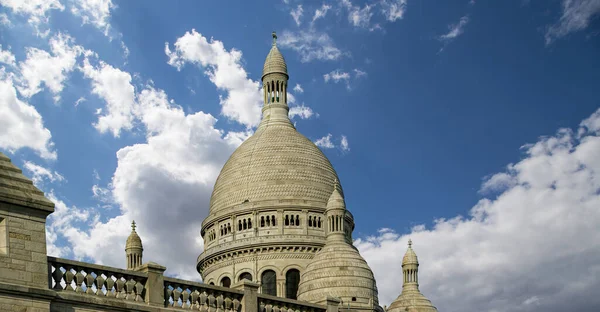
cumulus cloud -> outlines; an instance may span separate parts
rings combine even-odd
[[[344,82],[346,86],[346,87],[349,91],[351,89],[349,81],[350,81],[350,75],[348,72],[344,72],[338,69],[335,70],[325,74],[323,76],[325,82],[329,82],[330,81],[334,83]]]
[[[296,117],[298,117],[302,119],[308,119],[312,117],[314,113],[310,107],[306,106],[305,106],[303,102],[302,104],[298,106],[294,106],[290,107],[289,113],[289,117],[292,119]]]
[[[15,66],[16,65],[16,61],[15,57],[10,50],[11,49],[5,50],[2,49],[2,45],[0,45],[0,63],[3,63],[11,66]]]
[[[563,37],[573,32],[579,31],[587,28],[590,22],[594,16],[598,16],[600,13],[600,0],[562,0],[562,15],[557,23],[549,27],[545,35],[546,44],[550,44],[555,40]]]
[[[332,136],[329,132],[327,135],[319,139],[314,142],[315,144],[316,145],[322,148],[329,149],[333,148],[336,146],[332,143],[331,138],[332,140]]]
[[[0,0],[0,5],[11,9],[14,14],[22,15],[28,18],[28,22],[34,27],[39,35],[44,37],[48,35],[49,30],[44,31],[40,31],[40,26],[48,22],[48,13],[52,10],[64,10],[64,7],[59,0],[29,0],[25,1],[21,0]]]
[[[385,17],[387,21],[394,22],[399,19],[402,19],[406,11],[407,7],[407,0],[382,0],[381,3],[382,8],[381,11]]]
[[[30,148],[39,154],[41,158],[50,159],[56,159],[57,155],[54,149],[54,144],[51,139],[51,133],[44,125],[41,116],[35,108],[27,103],[19,99],[11,76],[4,73],[3,69],[0,69],[0,125],[0,147],[12,152],[22,148]]]
[[[64,87],[64,82],[70,72],[74,69],[76,62],[76,58],[83,53],[92,53],[85,50],[80,46],[74,44],[73,38],[66,34],[58,33],[50,39],[49,44],[51,53],[37,48],[27,48],[27,57],[25,61],[19,63],[20,76],[19,77],[19,93],[25,97],[30,97],[41,91],[43,83],[54,95],[56,103],[60,98],[60,94]]]
[[[34,163],[30,161],[25,161],[23,168],[32,176],[30,176],[33,182],[37,187],[41,188],[46,181],[51,183],[64,181],[66,179],[61,174],[56,171],[53,171],[49,169]]]
[[[117,138],[120,134],[121,130],[128,130],[132,129],[135,116],[135,108],[136,104],[135,91],[134,87],[131,82],[132,78],[130,74],[126,72],[100,61],[98,66],[93,66],[89,58],[85,58],[83,66],[80,69],[83,73],[85,77],[91,80],[92,89],[92,93],[95,94],[106,103],[105,108],[98,111],[99,119],[93,126],[102,133],[109,131]]]
[[[234,49],[227,51],[222,42],[211,38],[210,41],[199,33],[192,30],[176,40],[173,52],[167,42],[165,46],[165,53],[169,58],[168,63],[179,70],[187,63],[199,65],[206,69],[205,73],[218,88],[227,92],[227,96],[219,98],[222,108],[222,114],[231,119],[249,127],[255,126],[260,122],[262,98],[259,82],[249,79],[247,73],[242,65],[242,53]]]
[[[297,8],[290,11],[290,14],[293,18],[297,26],[300,26],[301,24],[301,18],[303,14],[303,9],[302,5],[299,5],[296,7]]]
[[[391,231],[383,231],[371,237],[358,239],[355,244],[372,267],[376,276],[382,304],[389,304],[402,290],[397,278],[401,273],[401,261],[409,237],[413,239],[415,252],[419,255],[421,290],[442,311],[595,311],[600,304],[600,299],[595,292],[600,285],[600,180],[600,109],[582,123],[579,130],[560,129],[555,135],[541,138],[537,143],[524,145],[525,157],[516,164],[508,166],[507,171],[492,175],[484,182],[482,187],[501,186],[492,198],[483,198],[471,208],[467,217],[458,216],[448,219],[437,219],[432,227],[417,225],[406,236]]]
[[[110,28],[109,22],[111,11],[115,6],[112,2],[112,0],[79,0],[77,1],[73,1],[73,5],[71,9],[72,14],[81,17],[84,24],[90,24],[101,30],[107,36]]]
[[[469,21],[469,20],[468,16],[464,16],[460,18],[459,22],[452,24],[448,26],[449,31],[447,33],[440,36],[440,40],[448,42],[453,40],[464,32],[465,27]]]
[[[324,3],[321,7],[316,9],[313,17],[312,22],[313,23],[317,20],[325,17],[326,16],[328,11],[332,8],[331,6]]]
[[[340,145],[340,149],[341,147],[342,151],[346,152],[350,151],[349,144],[347,137],[344,135],[342,135],[341,138]]]
[[[336,60],[346,54],[336,47],[332,39],[325,33],[321,33],[314,30],[310,30],[306,31],[302,30],[297,32],[284,31],[278,40],[278,46],[291,49],[298,53],[301,58],[301,62],[310,62],[314,60],[318,60],[327,61]]]

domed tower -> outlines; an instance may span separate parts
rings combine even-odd
[[[260,284],[262,293],[295,299],[300,276],[317,251],[325,245],[325,211],[328,199],[333,190],[332,180],[337,179],[337,175],[329,160],[315,144],[297,131],[288,117],[289,108],[287,102],[288,74],[286,62],[276,43],[276,36],[273,32],[273,43],[265,61],[262,76],[262,84],[264,99],[261,121],[254,134],[239,146],[223,167],[215,183],[210,202],[209,214],[203,222],[201,233],[204,239],[204,250],[198,258],[197,269],[205,283],[229,287],[243,279],[249,279]],[[347,219],[353,225],[352,217],[349,213]]]
[[[328,201],[326,213],[327,242],[323,249],[317,253],[302,275],[298,293],[298,300],[308,301],[314,303],[325,304],[327,296],[341,299],[341,310],[347,309],[354,311],[382,311],[378,304],[378,293],[373,273],[367,263],[350,241],[353,224],[349,221],[344,199],[336,179],[333,192]]]
[[[127,269],[132,270],[136,268],[142,264],[143,245],[141,239],[135,230],[136,228],[136,224],[134,220],[131,225],[132,230],[128,238],[127,237],[125,252],[126,250]]]
[[[412,312],[437,312],[437,308],[432,305],[431,301],[422,295],[418,287],[418,271],[419,263],[416,255],[412,247],[412,242],[409,238],[408,249],[402,261],[403,279],[403,286],[401,294],[396,298],[388,308],[386,312],[403,312],[407,311]]]

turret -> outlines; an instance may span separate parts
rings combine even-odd
[[[136,229],[136,224],[134,220],[131,225],[132,230],[126,242],[126,246],[125,251],[126,251],[127,269],[129,270],[133,270],[142,265],[143,246],[141,239],[137,233],[135,229]]]
[[[273,123],[286,125],[294,127],[288,117],[289,108],[287,104],[287,90],[289,75],[288,77],[287,66],[284,58],[276,45],[277,36],[275,32],[272,33],[273,41],[272,46],[264,64],[262,77],[263,97],[264,104],[262,109],[263,117],[259,128]]]

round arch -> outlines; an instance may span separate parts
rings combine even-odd
[[[220,286],[226,287],[230,287],[233,282],[233,280],[230,274],[228,273],[222,273],[215,282],[215,285]],[[223,283],[224,279],[229,279],[229,286],[224,286]]]
[[[268,269],[264,269],[266,270],[263,270],[260,276],[261,280],[261,293],[274,296],[277,296],[277,274],[274,270]]]

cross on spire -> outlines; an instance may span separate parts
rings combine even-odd
[[[271,45],[276,46],[276,44],[277,36],[275,31],[273,31],[272,34],[273,40],[273,44]]]
[[[135,232],[136,226],[136,225],[135,221],[132,221],[131,227],[133,232]]]
[[[413,247],[412,246],[412,241],[409,237],[408,244],[409,248]]]

